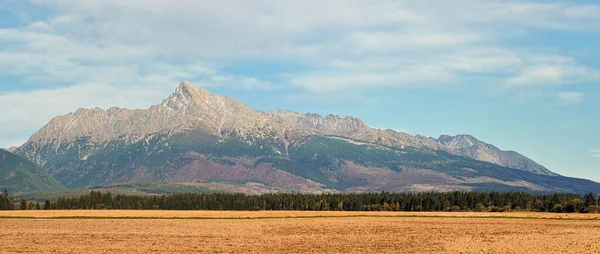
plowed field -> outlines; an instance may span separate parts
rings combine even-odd
[[[10,211],[0,213],[0,252],[17,253],[180,253],[184,252],[217,253],[246,253],[251,252],[274,253],[347,253],[351,252],[378,253],[600,253],[600,219],[599,215],[524,213],[422,213],[288,212],[156,211]]]

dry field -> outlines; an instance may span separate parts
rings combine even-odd
[[[9,211],[0,213],[0,253],[180,253],[184,252],[207,253],[256,253],[345,253],[352,252],[375,253],[600,253],[600,215],[525,213],[408,213],[358,212],[287,212],[173,211]]]

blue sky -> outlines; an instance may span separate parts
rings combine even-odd
[[[558,173],[600,181],[600,116],[600,3],[596,1],[442,1],[356,0],[304,1],[260,0],[201,1],[115,0],[0,0],[0,147],[19,145],[54,116],[74,111],[82,107],[111,107],[146,108],[166,98],[182,80],[187,80],[217,93],[233,97],[259,110],[289,109],[296,111],[357,116],[371,126],[436,137],[442,134],[471,134],[502,149],[518,151]]]

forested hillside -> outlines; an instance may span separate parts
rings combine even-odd
[[[66,189],[60,183],[39,166],[23,157],[16,155],[4,150],[0,149],[0,189],[6,189],[12,192],[28,192],[51,191],[56,191]]]

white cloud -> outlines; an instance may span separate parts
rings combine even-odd
[[[435,33],[410,33],[402,31],[388,32],[390,31],[380,32],[359,32],[351,35],[349,40],[353,43],[358,50],[369,52],[378,52],[403,51],[414,50],[414,48],[428,48],[445,47],[459,45],[464,45],[479,40],[476,35],[472,35],[464,34],[439,32]]]
[[[600,13],[600,7],[598,6],[588,5],[584,5],[582,6],[572,6],[565,8],[563,13],[565,17],[577,19],[579,19],[600,20],[600,16],[597,14]]]
[[[523,54],[512,50],[490,47],[472,47],[467,49],[454,52],[450,54],[440,57],[440,62],[444,65],[457,71],[476,73],[487,73],[491,72],[508,73],[514,72],[518,68],[524,64],[529,58],[529,56]]]
[[[352,69],[353,73],[336,71],[307,73],[292,79],[292,84],[303,88],[310,92],[317,93],[321,93],[334,92],[338,91],[343,92],[350,90],[377,87],[427,86],[439,85],[456,82],[457,78],[452,72],[434,65],[414,65],[388,71],[380,72],[375,71],[369,72],[361,72],[360,70]],[[349,63],[346,67],[350,67],[354,63]]]
[[[544,87],[585,82],[600,81],[600,72],[586,67],[573,64],[555,64],[553,65],[538,65],[524,68],[516,75],[507,79],[507,84],[512,87]]]
[[[466,23],[506,25],[518,25],[522,27],[529,27],[547,29],[576,30],[599,29],[595,22],[599,19],[597,15],[594,15],[594,11],[598,9],[598,5],[591,5],[555,2],[543,1],[538,2],[530,1],[510,1],[494,0],[488,1],[466,0],[460,1],[417,1],[423,7],[428,7],[429,13],[435,13],[442,14],[437,16],[437,20],[453,23],[457,22]]]
[[[557,92],[556,94],[557,100],[558,98],[559,103],[566,104],[575,104],[579,103],[583,101],[585,96],[583,93],[577,92]]]
[[[527,68],[517,75],[508,79],[507,83],[514,86],[543,86],[556,85],[561,83],[563,78],[563,71],[561,67],[557,66],[535,66],[533,67]]]
[[[588,152],[590,152],[592,157],[596,158],[600,158],[600,149],[589,149]]]
[[[219,86],[233,88],[244,89],[249,90],[258,89],[267,90],[278,89],[280,88],[269,82],[261,80],[252,77],[229,75],[217,75],[203,80],[199,80],[197,83],[205,87],[214,87]]]

